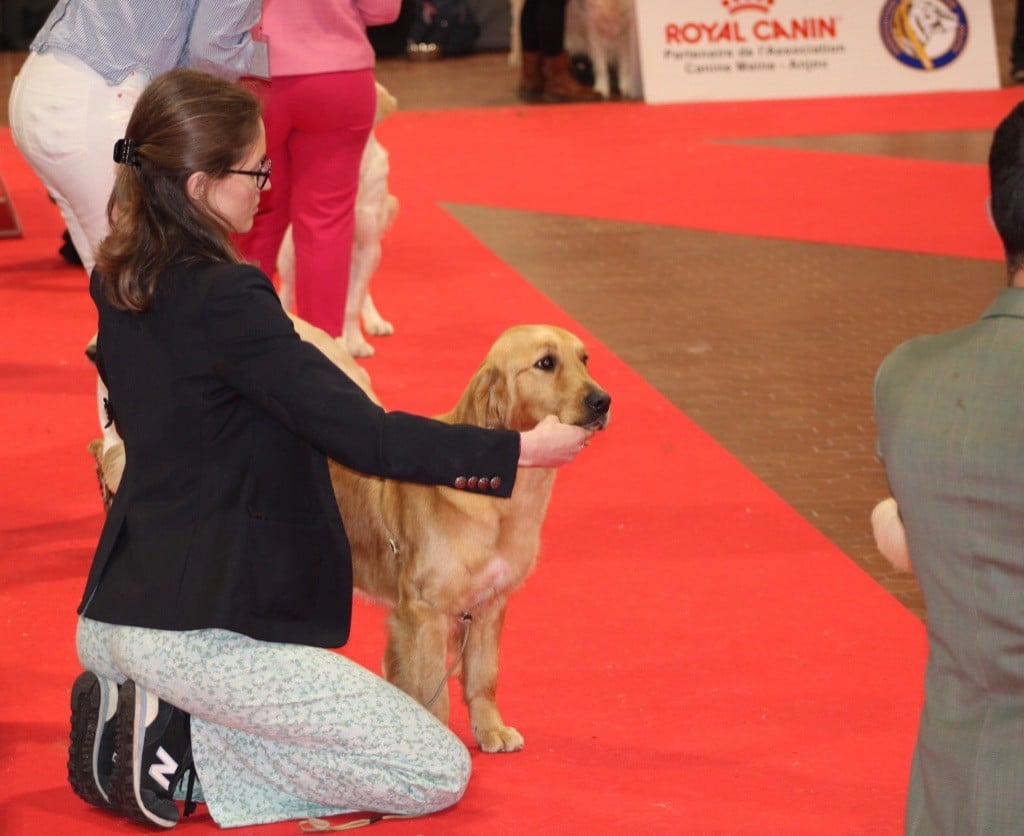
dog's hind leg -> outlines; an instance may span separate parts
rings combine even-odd
[[[496,698],[500,636],[503,626],[505,607],[503,602],[483,609],[474,614],[462,664],[461,675],[464,699],[468,707],[473,734],[483,751],[488,753],[518,751],[524,747],[524,739],[515,728],[505,725],[498,708]]]
[[[450,708],[446,676],[446,659],[448,632],[448,619],[446,615],[421,600],[411,601],[401,599],[389,617],[389,632],[384,662],[387,679],[426,707],[442,722],[447,724]]]

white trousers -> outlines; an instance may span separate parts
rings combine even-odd
[[[120,84],[112,85],[79,58],[58,49],[42,53],[30,53],[13,83],[9,106],[9,119],[13,141],[55,201],[88,277],[95,263],[95,250],[108,231],[107,207],[116,172],[112,149],[116,140],[123,137],[134,105],[150,79],[145,73],[133,72]],[[97,402],[104,443],[104,452],[119,441],[115,428],[106,426],[103,401],[107,393],[102,381],[98,381]]]
[[[14,80],[9,105],[9,120],[14,143],[55,200],[88,275],[93,270],[95,249],[108,231],[107,205],[113,185],[116,165],[113,161],[114,142],[123,136],[134,105],[149,80],[145,73],[133,72],[119,85],[109,85],[104,78],[75,56],[57,49],[41,54],[31,52]]]
[[[117,682],[129,679],[191,715],[193,755],[202,794],[212,817],[222,828],[361,811],[417,815],[437,811],[458,802],[471,775],[469,752],[452,732],[411,698],[356,663],[330,650],[297,645],[261,642],[233,632],[212,629],[178,632],[112,625],[80,617],[77,635],[78,657],[85,668]]]

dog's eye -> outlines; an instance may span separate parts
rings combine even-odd
[[[553,370],[556,364],[555,358],[551,355],[547,355],[535,363],[534,367],[544,371],[549,371]]]

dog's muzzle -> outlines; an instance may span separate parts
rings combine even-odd
[[[603,390],[595,389],[584,398],[584,405],[587,411],[586,419],[579,424],[587,429],[602,430],[609,424],[611,396]]]

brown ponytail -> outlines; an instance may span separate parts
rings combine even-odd
[[[238,262],[240,258],[231,242],[229,224],[208,207],[189,198],[187,185],[190,174],[199,171],[217,179],[236,166],[259,137],[260,107],[257,98],[241,87],[197,70],[178,69],[159,76],[142,92],[126,128],[126,138],[133,142],[119,146],[120,165],[108,206],[110,232],[98,248],[96,265],[108,299],[116,308],[139,312],[149,308],[159,273],[175,259],[188,259]]]

